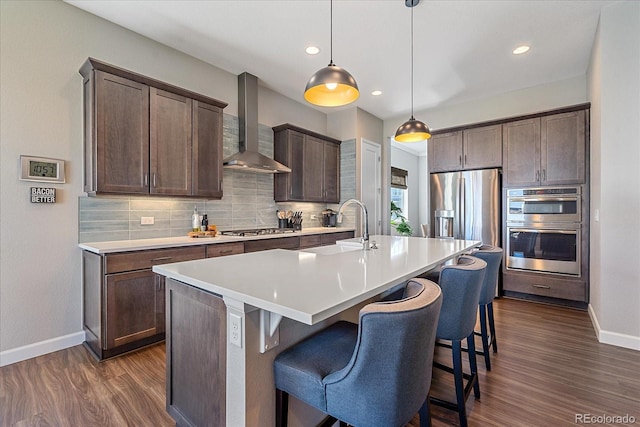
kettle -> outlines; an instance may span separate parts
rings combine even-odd
[[[336,225],[337,213],[331,209],[326,209],[321,212],[322,216],[322,223],[323,227],[336,227]]]

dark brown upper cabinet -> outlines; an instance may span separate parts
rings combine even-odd
[[[548,185],[583,184],[586,179],[586,110],[582,110],[550,115],[503,124],[504,158],[504,186],[525,186]]]
[[[434,135],[428,142],[428,153],[429,169],[431,173],[485,168],[502,167],[502,133],[500,125],[473,128]]]
[[[79,71],[84,79],[84,118],[85,164],[84,188],[86,193],[140,194],[222,198],[222,110],[228,104],[89,58]]]
[[[286,165],[292,169],[291,173],[278,174],[274,175],[274,197],[276,202],[291,201],[318,202],[327,203],[338,203],[340,199],[340,141],[329,137],[288,124],[284,124],[273,128],[274,132],[274,159]]]

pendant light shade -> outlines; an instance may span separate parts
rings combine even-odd
[[[410,119],[402,124],[397,130],[395,136],[395,140],[399,142],[419,142],[430,138],[431,136],[430,130],[426,124],[421,121],[415,119],[413,114]]]
[[[331,3],[331,58],[328,66],[319,70],[311,76],[305,88],[304,97],[309,103],[320,106],[329,107],[343,106],[354,102],[359,96],[359,90],[356,82],[352,75],[346,70],[337,66],[333,63],[332,54],[332,0]]]
[[[310,77],[305,89],[304,98],[310,103],[316,105],[330,107],[346,105],[355,101],[359,96],[359,90],[356,82],[352,75],[346,70],[337,66],[331,62],[328,66],[319,70]]]
[[[420,0],[405,0],[405,5],[411,9],[411,115],[410,119],[399,126],[394,137],[397,142],[419,142],[430,138],[431,134],[430,130],[426,124],[421,121],[415,119],[413,112],[413,49],[413,8],[418,4]]]

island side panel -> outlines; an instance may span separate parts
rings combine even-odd
[[[179,425],[192,425],[196,426],[217,425],[222,426],[226,424],[226,344],[227,340],[226,325],[226,307],[221,297],[198,289],[167,277],[166,288],[166,322],[167,326],[166,345],[167,362],[166,367],[166,409]]]

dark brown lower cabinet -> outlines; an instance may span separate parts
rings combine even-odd
[[[183,248],[173,248],[115,253],[101,255],[83,250],[83,283],[85,344],[99,360],[103,360],[165,339],[165,277],[154,274],[151,266],[166,263],[205,258],[205,246],[194,246]]]
[[[106,310],[109,315],[106,320],[106,329],[105,346],[107,350],[159,334],[156,312],[160,306],[157,301],[159,292],[157,288],[157,280],[154,273],[150,269],[138,271],[107,275],[105,284]]]
[[[226,307],[221,297],[198,289],[172,279],[167,279],[166,284],[167,305],[166,320],[167,330],[166,353],[167,357],[166,398],[166,409],[179,426],[226,426]]]
[[[331,233],[321,235],[321,245],[330,245],[335,244],[338,240],[342,240],[349,239],[354,237],[354,231],[347,231],[343,232]]]

